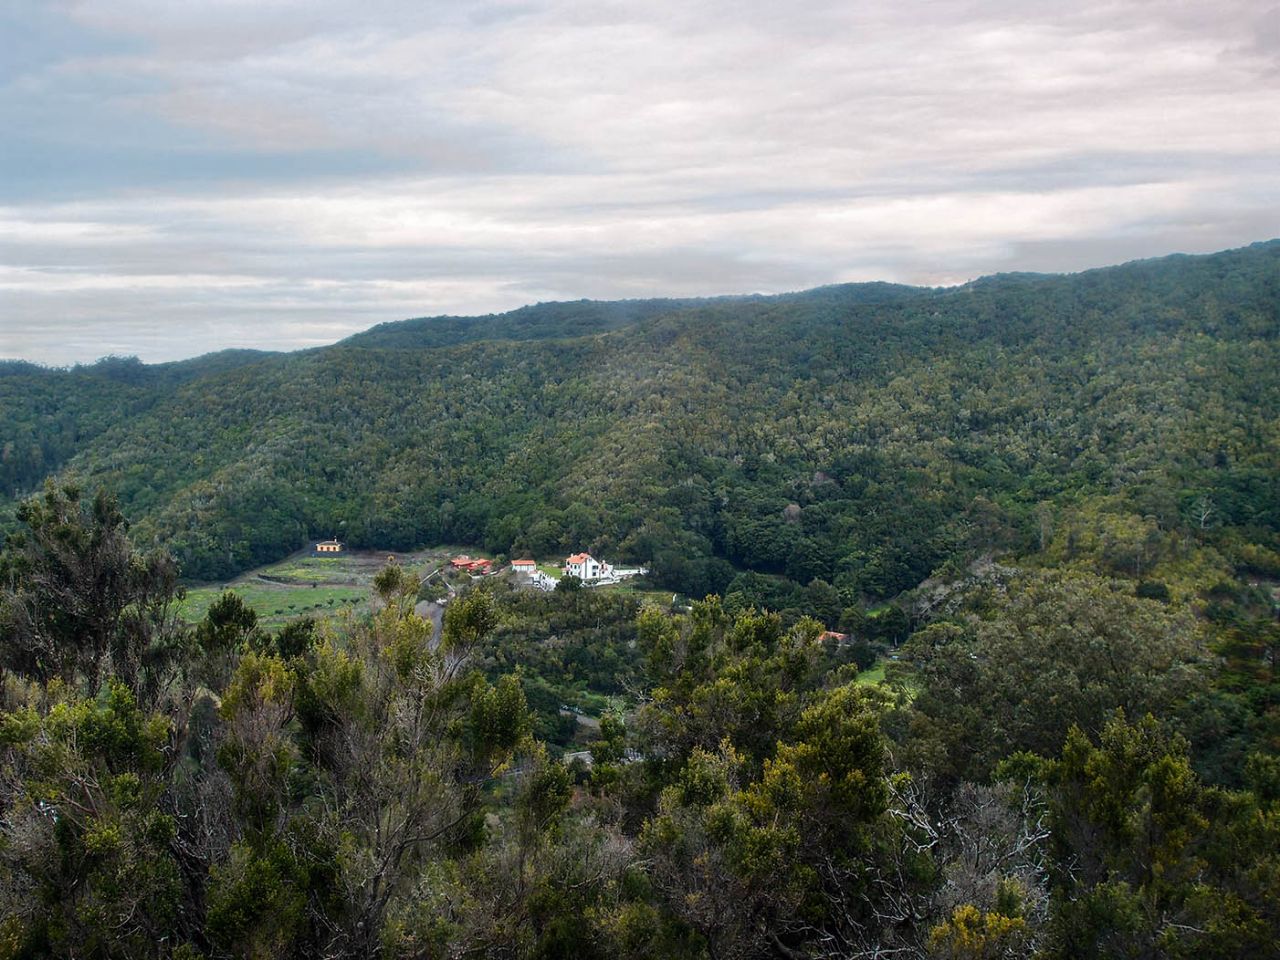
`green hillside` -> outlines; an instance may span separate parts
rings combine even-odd
[[[332,347],[293,354],[226,353],[157,368],[118,358],[67,371],[0,366],[9,534],[0,554],[0,957],[283,958],[564,957],[679,960],[908,957],[917,960],[1276,957],[1280,926],[1280,242],[1208,257],[1178,257],[1070,276],[998,276],[946,291],[843,285],[781,297],[631,304],[546,304],[500,317],[390,325]],[[447,567],[456,552],[520,552],[542,561],[582,545],[654,571],[619,588],[590,589],[568,575],[544,593],[511,574],[477,577]],[[337,530],[357,550],[317,559],[294,547]],[[50,485],[13,509],[14,497],[53,473],[85,484]]]
[[[1068,276],[997,276],[945,291],[857,284],[792,295],[691,301],[544,304],[492,318],[424,320],[385,325],[328,348],[278,355],[239,353],[188,363],[184,374],[88,368],[60,372],[12,364],[1,370],[3,493],[12,500],[57,470],[118,493],[139,537],[168,543],[190,577],[215,580],[284,556],[312,537],[338,530],[352,545],[401,549],[447,541],[541,556],[586,546],[617,558],[651,563],[657,582],[693,594],[730,589],[781,606],[880,600],[984,553],[1046,549],[1056,531],[1087,516],[1095,531],[1152,521],[1159,531],[1199,528],[1231,562],[1275,574],[1280,526],[1280,350],[1280,242],[1204,257],[1172,257]],[[1143,571],[1117,547],[1106,562],[1130,577]],[[1191,520],[1197,504],[1210,506],[1206,521]]]

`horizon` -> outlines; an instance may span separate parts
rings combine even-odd
[[[985,274],[948,284],[930,286],[879,280],[853,281],[766,293],[758,291],[684,296],[664,296],[619,298],[608,300],[584,297],[523,303],[509,309],[480,313],[444,313],[378,321],[331,341],[290,348],[250,347],[232,344],[201,352],[163,359],[149,360],[134,354],[107,353],[91,359],[57,363],[0,354],[0,364],[11,363],[29,364],[43,369],[68,371],[80,367],[91,367],[105,362],[137,360],[147,367],[191,361],[222,353],[257,352],[265,356],[280,355],[335,346],[347,339],[377,328],[413,322],[451,319],[482,320],[503,316],[526,308],[583,302],[610,303],[695,299],[708,301],[796,296],[832,287],[870,285],[907,286],[923,291],[951,291],[973,284],[1005,276],[1027,275],[1042,278],[1070,277],[1101,270],[1117,269],[1136,264],[1182,257],[1206,257],[1280,243],[1280,237],[1256,240],[1225,249],[1193,253],[1175,251],[1075,270],[1007,271]]]

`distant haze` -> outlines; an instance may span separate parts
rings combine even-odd
[[[1280,7],[1268,2],[1164,0],[864,2],[399,2],[332,0],[8,0],[0,15],[0,355],[62,364],[119,352],[158,362],[231,346],[286,349],[332,341],[380,321],[442,313],[486,313],[540,300],[771,292],[860,279],[939,285],[1002,270],[1070,270],[1170,252],[1206,252],[1280,235]]]

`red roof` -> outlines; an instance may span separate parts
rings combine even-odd
[[[531,559],[518,559],[512,561],[512,566],[536,566],[536,562]]]
[[[573,564],[577,564],[582,563],[591,558],[589,554],[585,553],[580,553],[568,557],[566,563]]]

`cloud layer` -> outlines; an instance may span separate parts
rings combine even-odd
[[[288,348],[330,341],[379,321],[444,312],[483,313],[537,300],[785,290],[853,279],[943,284],[1002,269],[1066,270],[1173,251],[1208,251],[1278,235],[1280,209],[1280,8],[1269,3],[1115,0],[1067,5],[1036,0],[830,3],[684,2],[339,2],[335,0],[227,0],[185,5],[159,0],[20,0],[0,14],[0,114],[9,138],[0,155],[0,354],[61,363],[126,352],[159,361],[230,346]]]

